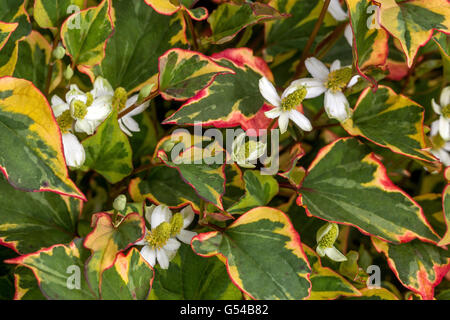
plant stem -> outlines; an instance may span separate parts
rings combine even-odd
[[[269,125],[267,129],[267,131],[270,131],[273,127],[274,126],[277,119],[278,118],[274,118],[274,120],[273,118]]]
[[[331,0],[325,0],[325,2],[319,16],[317,21],[305,47],[302,54],[299,64],[298,64],[294,78],[297,78],[303,71],[303,69],[304,63],[309,54],[309,52],[313,44],[316,37],[321,26],[327,11],[329,5]]]
[[[144,103],[156,97],[160,94],[159,90],[156,90],[147,97],[141,101],[138,101],[134,104],[128,108],[121,111],[118,116],[119,120],[121,118],[135,109]]]
[[[55,61],[51,61],[49,64],[48,69],[46,80],[45,88],[44,93],[47,97],[48,96],[50,89],[53,72]],[[53,59],[53,52],[56,48],[59,42],[60,38],[60,32],[58,29],[52,45],[52,47],[50,59]]]
[[[199,48],[198,45],[196,32],[191,18],[189,14],[184,10],[183,9],[183,13],[184,19],[188,27],[191,34],[193,43],[192,43],[194,51],[198,51]]]

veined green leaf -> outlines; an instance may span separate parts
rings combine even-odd
[[[23,266],[17,266],[14,272],[15,292],[14,296],[14,300],[45,300],[46,298],[42,293],[40,289],[36,278],[33,273],[31,269]]]
[[[405,1],[398,3],[394,0],[380,0],[381,7],[380,10],[380,24],[391,34],[400,41],[404,52],[407,58],[408,65],[410,68],[417,53],[420,47],[426,44],[430,40],[434,30],[442,31],[447,33],[450,32],[450,3],[446,0],[419,0]]]
[[[95,134],[85,139],[82,143],[86,152],[86,160],[83,167],[95,170],[107,179],[111,183],[115,183],[120,181],[131,173],[133,168],[132,163],[132,150],[126,134],[121,131],[117,118],[117,112],[113,111],[109,116],[98,128]]]
[[[158,64],[158,58],[171,48],[187,48],[187,42],[185,32],[186,27],[181,12],[171,16],[167,16],[159,14],[141,0],[113,0],[112,4],[115,12],[115,28],[114,33],[107,43],[105,57],[99,66],[95,67],[92,71],[95,75],[101,75],[107,79],[114,88],[122,87],[129,91],[136,91],[148,84],[157,84]]]
[[[221,234],[217,231],[201,234],[193,238],[192,247],[197,254],[208,257],[217,255],[222,256],[226,259],[228,272],[234,284],[238,286],[243,292],[255,299],[303,299],[310,296],[311,284],[308,278],[311,270],[304,252],[298,235],[286,215],[279,210],[267,207],[259,207],[246,213],[234,222]]]
[[[381,146],[388,148],[394,152],[425,161],[436,161],[430,152],[422,150],[427,147],[425,140],[423,129],[424,109],[416,103],[402,95],[397,95],[391,88],[384,86],[380,86],[375,94],[369,87],[362,93],[357,103],[352,117],[343,123],[343,127],[352,135],[360,135]]]
[[[35,0],[34,3],[33,17],[41,28],[58,28],[69,15],[75,12],[75,10],[81,10],[83,6],[83,0]]]
[[[395,243],[410,241],[415,238],[437,242],[439,238],[429,224],[424,216],[423,211],[409,196],[390,181],[382,164],[364,145],[353,138],[343,138],[335,141],[322,149],[310,166],[306,177],[303,182],[297,203],[305,207],[309,214],[328,221],[353,225],[365,234],[370,234]]]
[[[0,157],[0,169],[8,179],[11,184],[19,189],[29,191],[51,191],[84,199],[83,195],[69,178],[63,154],[63,150],[59,128],[53,116],[52,110],[44,96],[35,88],[33,84],[25,80],[8,77],[0,78],[0,134],[4,151]]]
[[[133,247],[127,254],[119,253],[113,266],[102,273],[101,296],[103,300],[145,300],[149,294],[154,277],[153,269],[141,256],[138,250]]]
[[[388,243],[372,237],[372,241],[375,247],[379,252],[383,252],[388,260],[390,267],[403,285],[409,289],[421,295],[423,299],[433,299],[434,295],[434,287],[440,283],[442,279],[450,269],[450,253],[446,250],[431,244],[422,242],[418,240],[414,240],[408,243],[397,245]]]
[[[251,170],[247,170],[244,174],[245,189],[246,191],[245,195],[235,204],[231,207],[226,210],[229,214],[244,213],[256,207],[260,206],[264,206],[268,204],[273,197],[279,192],[278,183],[275,178],[270,175],[262,175],[257,171]]]
[[[159,90],[164,99],[168,100],[172,99],[179,100],[185,100],[193,96],[211,83],[218,74],[234,73],[231,69],[220,66],[208,57],[193,51],[178,49],[172,49],[159,58]]]
[[[106,42],[113,30],[113,21],[111,17],[111,0],[103,0],[98,6],[72,14],[64,23],[61,28],[61,38],[63,43],[72,59],[72,66],[76,66],[80,65],[84,67],[92,66],[101,62],[105,55]]]
[[[4,177],[0,177],[0,242],[9,246],[22,254],[34,252],[44,247],[49,247],[54,244],[67,243],[73,240],[76,234],[76,226],[78,218],[81,212],[81,200],[71,197],[61,196],[57,194],[49,192],[33,193],[35,192],[25,192],[14,189],[6,180]]]
[[[241,292],[233,285],[228,276],[225,265],[216,257],[208,258],[201,257],[195,254],[189,246],[182,244],[175,258],[171,261],[168,269],[164,270],[157,266],[156,269],[156,276],[150,294],[150,300],[237,300],[242,298]],[[207,280],[204,279],[207,274]]]

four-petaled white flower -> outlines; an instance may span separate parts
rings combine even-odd
[[[331,65],[330,70],[322,62],[312,56],[311,58],[306,59],[305,66],[313,78],[305,78],[294,81],[297,86],[304,86],[308,91],[308,97],[313,98],[325,93],[324,106],[328,116],[342,122],[349,118],[351,114],[349,103],[343,92],[344,88],[349,88],[356,84],[359,77],[358,75],[352,76],[352,67],[341,67],[341,64],[339,60],[335,60]]]
[[[153,205],[145,208],[145,217],[150,225],[150,229],[146,229],[146,234],[144,239],[135,243],[137,245],[143,245],[141,252],[142,257],[153,267],[157,261],[162,269],[168,269],[170,261],[175,255],[180,246],[180,241],[189,244],[196,233],[185,229],[190,225],[194,217],[194,212],[190,206],[186,207],[176,214],[172,216],[172,212],[167,206],[163,205],[155,206]]]
[[[288,126],[289,120],[291,120],[304,131],[312,131],[312,126],[308,118],[296,109],[296,108],[300,106],[303,100],[310,97],[310,92],[303,86],[296,85],[294,81],[283,93],[281,97],[278,94],[274,86],[267,78],[264,77],[259,80],[259,87],[261,95],[271,104],[276,107],[264,113],[267,117],[273,119],[278,118],[278,123],[281,133],[286,132]]]
[[[316,252],[322,257],[326,255],[332,260],[339,262],[346,261],[347,259],[339,250],[334,247],[334,244],[338,236],[339,232],[339,228],[337,224],[333,223],[327,223],[318,230],[316,235],[316,239],[317,243]]]
[[[345,21],[349,19],[348,14],[348,13],[343,10],[339,1],[340,0],[331,0],[327,11],[332,15],[335,20],[341,22],[341,21]],[[353,33],[351,28],[350,23],[348,23],[344,31],[344,35],[346,39],[350,46],[352,46],[353,42]]]
[[[445,140],[450,140],[450,86],[448,86],[442,90],[440,97],[440,104],[437,104],[433,97],[432,102],[432,106],[434,111],[440,116],[439,121],[439,132],[441,137]]]
[[[150,101],[146,101],[133,110],[126,114],[121,118],[119,120],[119,125],[122,131],[128,135],[128,136],[132,136],[132,132],[139,132],[140,130],[139,125],[132,117],[141,113],[149,106]],[[126,110],[132,106],[137,102],[139,94],[135,94],[129,98],[126,102],[126,106],[125,106],[124,110]]]
[[[446,166],[450,166],[450,142],[444,140],[441,136],[439,132],[440,126],[440,121],[436,119],[431,125],[430,137],[432,144],[432,149],[430,150],[432,154],[438,158],[442,164]]]

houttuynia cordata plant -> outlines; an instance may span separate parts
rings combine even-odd
[[[0,7],[0,299],[177,299],[200,300],[287,299],[291,300],[370,299],[393,300],[450,299],[450,170],[450,87],[450,1],[443,0],[1,0]]]

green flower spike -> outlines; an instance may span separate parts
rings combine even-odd
[[[327,223],[318,230],[316,235],[317,245],[316,252],[322,257],[327,255],[331,260],[339,262],[346,261],[347,259],[341,252],[334,247],[334,244],[338,236],[339,232],[339,228],[337,224],[333,223]]]

